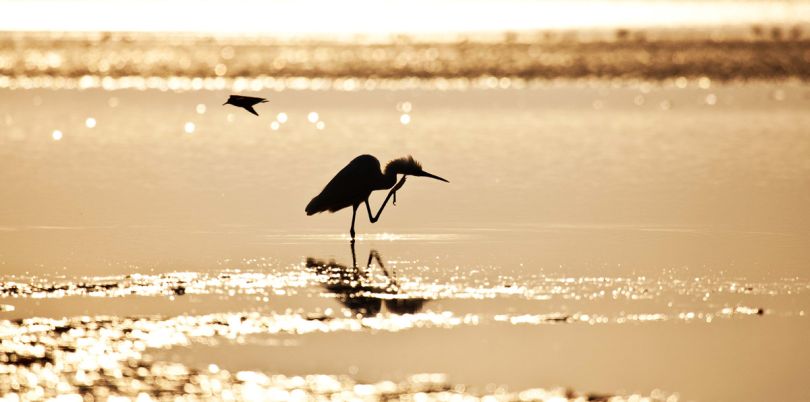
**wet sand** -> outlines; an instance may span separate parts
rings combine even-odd
[[[722,84],[703,79],[664,83],[590,81],[542,83],[526,89],[299,91],[268,92],[271,102],[259,107],[260,118],[221,105],[228,91],[0,90],[0,265],[0,331],[2,338],[0,389],[9,393],[18,382],[33,400],[61,382],[60,392],[90,392],[88,386],[126,395],[191,393],[200,397],[341,395],[347,397],[486,395],[515,399],[638,394],[658,400],[801,400],[810,397],[804,378],[810,350],[803,341],[808,331],[810,202],[809,88],[800,82]],[[349,213],[306,217],[302,208],[346,162],[364,152],[386,160],[410,154],[451,184],[411,178],[376,225],[359,216],[356,272],[348,240]],[[381,256],[364,270],[371,249]],[[322,128],[307,120],[316,111]],[[31,386],[28,370],[43,381]]]

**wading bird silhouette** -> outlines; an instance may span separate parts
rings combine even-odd
[[[403,186],[408,175],[428,177],[446,182],[448,181],[438,176],[425,172],[419,163],[410,156],[393,160],[388,163],[383,173],[379,160],[375,157],[370,155],[360,155],[354,159],[335,176],[316,197],[312,199],[305,209],[308,216],[325,211],[334,212],[350,206],[353,208],[350,234],[353,242],[355,237],[355,222],[356,212],[361,203],[365,202],[371,223],[376,223],[389,200],[393,195],[396,206],[396,191]],[[372,215],[371,209],[368,199],[372,191],[391,189],[382,204],[376,216]],[[404,175],[400,181],[396,181],[398,173]]]
[[[254,97],[235,95],[230,95],[226,102],[222,105],[227,105],[229,104],[234,106],[243,108],[254,115],[259,116],[257,112],[253,108],[253,106],[260,103],[265,103],[269,101],[264,98]]]

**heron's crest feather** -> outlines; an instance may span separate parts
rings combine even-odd
[[[409,155],[409,156],[396,159],[393,160],[388,163],[385,168],[385,174],[392,172],[399,174],[413,174],[422,172],[422,167],[420,163],[416,161],[413,157]]]

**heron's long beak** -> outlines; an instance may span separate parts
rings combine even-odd
[[[431,178],[449,183],[449,181],[443,178],[429,173],[424,171],[420,172],[422,173],[416,174],[418,176],[422,176]]]

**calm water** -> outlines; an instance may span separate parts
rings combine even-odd
[[[260,118],[222,104],[228,91],[0,90],[0,263],[3,275],[0,319],[43,318],[1,323],[5,356],[37,356],[52,366],[31,364],[0,373],[4,392],[24,369],[61,384],[65,393],[105,381],[110,392],[134,396],[139,392],[194,393],[181,379],[193,377],[195,386],[213,381],[241,397],[260,389],[321,395],[331,388],[353,395],[485,395],[529,399],[541,394],[508,394],[536,387],[551,390],[546,399],[586,392],[695,400],[810,399],[805,379],[808,364],[810,229],[810,86],[798,83],[718,84],[705,79],[663,84],[593,81],[546,83],[520,89],[309,91],[266,92],[271,102],[257,107]],[[449,184],[411,177],[374,226],[358,214],[357,264],[364,266],[372,249],[381,255],[368,271],[345,274],[353,259],[347,236],[350,212],[306,217],[303,207],[341,167],[363,152],[385,160],[411,154],[429,171],[451,180]],[[46,351],[26,350],[25,336],[36,332]],[[143,386],[112,386],[111,378],[138,379]],[[328,374],[304,387],[292,376]],[[119,377],[100,369],[102,363],[123,368]],[[76,367],[77,354],[99,366]],[[117,355],[88,347],[88,342],[121,352]],[[84,321],[46,320],[91,315]],[[408,377],[420,373],[441,373],[446,376]]]

